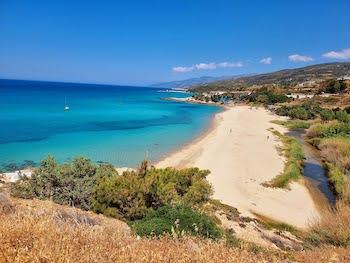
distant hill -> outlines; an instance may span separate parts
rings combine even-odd
[[[169,89],[176,88],[187,88],[191,86],[198,85],[206,84],[218,81],[226,80],[230,79],[230,80],[245,76],[248,76],[246,75],[236,75],[234,76],[225,76],[217,77],[205,76],[197,78],[193,78],[177,81],[158,83],[150,85],[150,87],[163,88],[171,88]]]
[[[350,75],[350,62],[346,62],[342,63],[329,63],[313,65],[301,68],[280,70],[275,72],[242,77],[216,81],[209,83],[192,86],[191,90],[199,91],[222,90],[230,90],[239,89],[256,85],[277,84],[290,87],[309,81],[320,80],[331,78],[338,78]]]

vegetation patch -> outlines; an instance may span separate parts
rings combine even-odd
[[[178,170],[171,168],[159,169],[152,167],[147,167],[147,163],[143,168],[136,172],[126,172],[118,176],[106,176],[99,179],[94,190],[93,210],[99,213],[114,217],[132,220],[142,219],[148,213],[150,209],[157,209],[163,206],[170,205],[183,205],[196,208],[207,202],[212,193],[212,188],[206,179],[209,171],[196,168],[189,168]]]
[[[297,120],[288,120],[284,121],[280,120],[273,120],[272,123],[276,124],[281,125],[291,130],[296,129],[308,129],[312,124],[312,122],[311,121]]]
[[[322,244],[326,244],[335,246],[350,247],[350,206],[346,203],[341,201],[337,203],[335,211],[329,211],[324,214],[320,221],[313,226],[310,231],[308,236],[308,240],[312,245],[317,246]]]
[[[77,158],[70,163],[58,164],[53,157],[49,157],[42,161],[40,166],[34,170],[32,177],[24,177],[10,187],[12,196],[30,199],[34,198],[43,199],[48,199],[60,204],[75,206],[86,210],[90,210],[127,221],[138,221],[134,224],[137,234],[149,236],[153,232],[157,235],[164,233],[170,233],[173,228],[177,234],[183,231],[190,234],[194,234],[205,237],[218,238],[220,235],[214,222],[204,215],[194,211],[209,201],[213,189],[206,179],[209,171],[196,168],[190,168],[179,170],[172,168],[160,169],[149,167],[146,161],[142,163],[137,171],[129,171],[119,175],[112,165],[95,165],[87,158]]]
[[[289,183],[292,181],[298,180],[302,175],[303,171],[303,167],[304,155],[301,143],[296,139],[292,137],[286,136],[282,134],[275,130],[272,130],[273,133],[280,138],[283,144],[281,150],[284,155],[286,159],[285,167],[283,172],[277,176],[271,181],[264,184],[266,186],[273,187],[284,188],[288,187]]]
[[[254,214],[259,221],[259,222],[264,228],[269,230],[274,229],[282,231],[287,231],[295,235],[296,236],[300,236],[301,234],[301,232],[299,230],[292,226],[286,223],[278,221],[275,220],[260,214],[254,213]]]
[[[44,200],[48,199],[60,204],[74,206],[86,210],[90,210],[93,198],[93,192],[94,186],[100,177],[109,174],[115,173],[113,167],[109,165],[104,165],[98,166],[94,164],[88,159],[81,157],[74,159],[72,162],[60,165],[56,161],[52,156],[50,156],[43,160],[38,168],[34,170],[31,177],[27,177],[25,176],[11,186],[11,194],[16,197],[31,199],[36,198]]]
[[[321,123],[317,123],[311,126],[308,131],[307,133],[307,137],[311,139],[320,138],[341,137],[341,136],[346,137],[350,137],[350,124],[337,121],[329,121],[331,122]]]
[[[333,109],[321,108],[320,104],[311,99],[303,101],[301,104],[291,105],[283,105],[275,110],[277,114],[283,116],[287,116],[293,119],[306,120],[310,120],[318,118],[324,121],[336,120],[343,123],[350,123],[350,114],[345,110],[340,110],[339,108]]]
[[[286,96],[283,92],[278,90],[266,87],[262,87],[256,91],[246,97],[246,100],[249,102],[257,103],[265,105],[272,105],[278,103],[282,103],[290,101],[291,99]]]
[[[134,221],[130,224],[138,236],[159,236],[165,234],[169,234],[175,237],[180,237],[186,235],[200,236],[201,237],[216,239],[220,238],[222,234],[221,231],[211,219],[204,214],[195,211],[188,207],[179,205],[177,206],[164,206],[156,210],[150,210],[143,219]]]

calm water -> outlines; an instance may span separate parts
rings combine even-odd
[[[0,80],[0,166],[4,167],[13,164],[21,165],[25,163],[38,162],[49,154],[53,155],[60,161],[66,161],[76,156],[86,156],[95,161],[109,162],[118,166],[135,166],[147,155],[149,159],[156,160],[166,153],[189,141],[209,125],[211,117],[219,111],[218,107],[173,102],[160,100],[165,97],[185,97],[189,94],[159,92],[159,89],[136,87],[79,84],[44,82]],[[70,107],[70,111],[64,112],[65,99]]]
[[[305,133],[305,129],[296,129],[287,133],[287,135],[292,136],[300,141],[303,145],[303,150],[305,155],[304,170],[304,176],[308,178],[313,185],[326,197],[328,201],[332,206],[335,205],[336,198],[332,190],[331,190],[325,169],[322,164],[322,161],[319,153],[310,145],[306,143],[304,139]]]

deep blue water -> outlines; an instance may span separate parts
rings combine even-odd
[[[160,89],[136,87],[46,82],[7,80],[0,80],[0,168],[10,164],[37,163],[49,154],[54,155],[58,161],[63,162],[77,156],[86,156],[95,161],[109,162],[118,166],[129,166],[134,167],[147,156],[152,161],[188,142],[209,125],[211,117],[219,111],[219,107],[190,104],[160,100],[165,97],[187,97],[189,94],[159,92]],[[65,99],[70,107],[70,111],[64,111]]]

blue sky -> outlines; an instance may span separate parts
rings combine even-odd
[[[7,78],[138,85],[203,76],[215,76],[265,72],[325,62],[350,60],[350,0],[301,0],[267,1],[181,0],[137,0],[117,0],[113,1],[93,0],[52,0],[48,1],[26,0],[0,0],[0,78]]]

